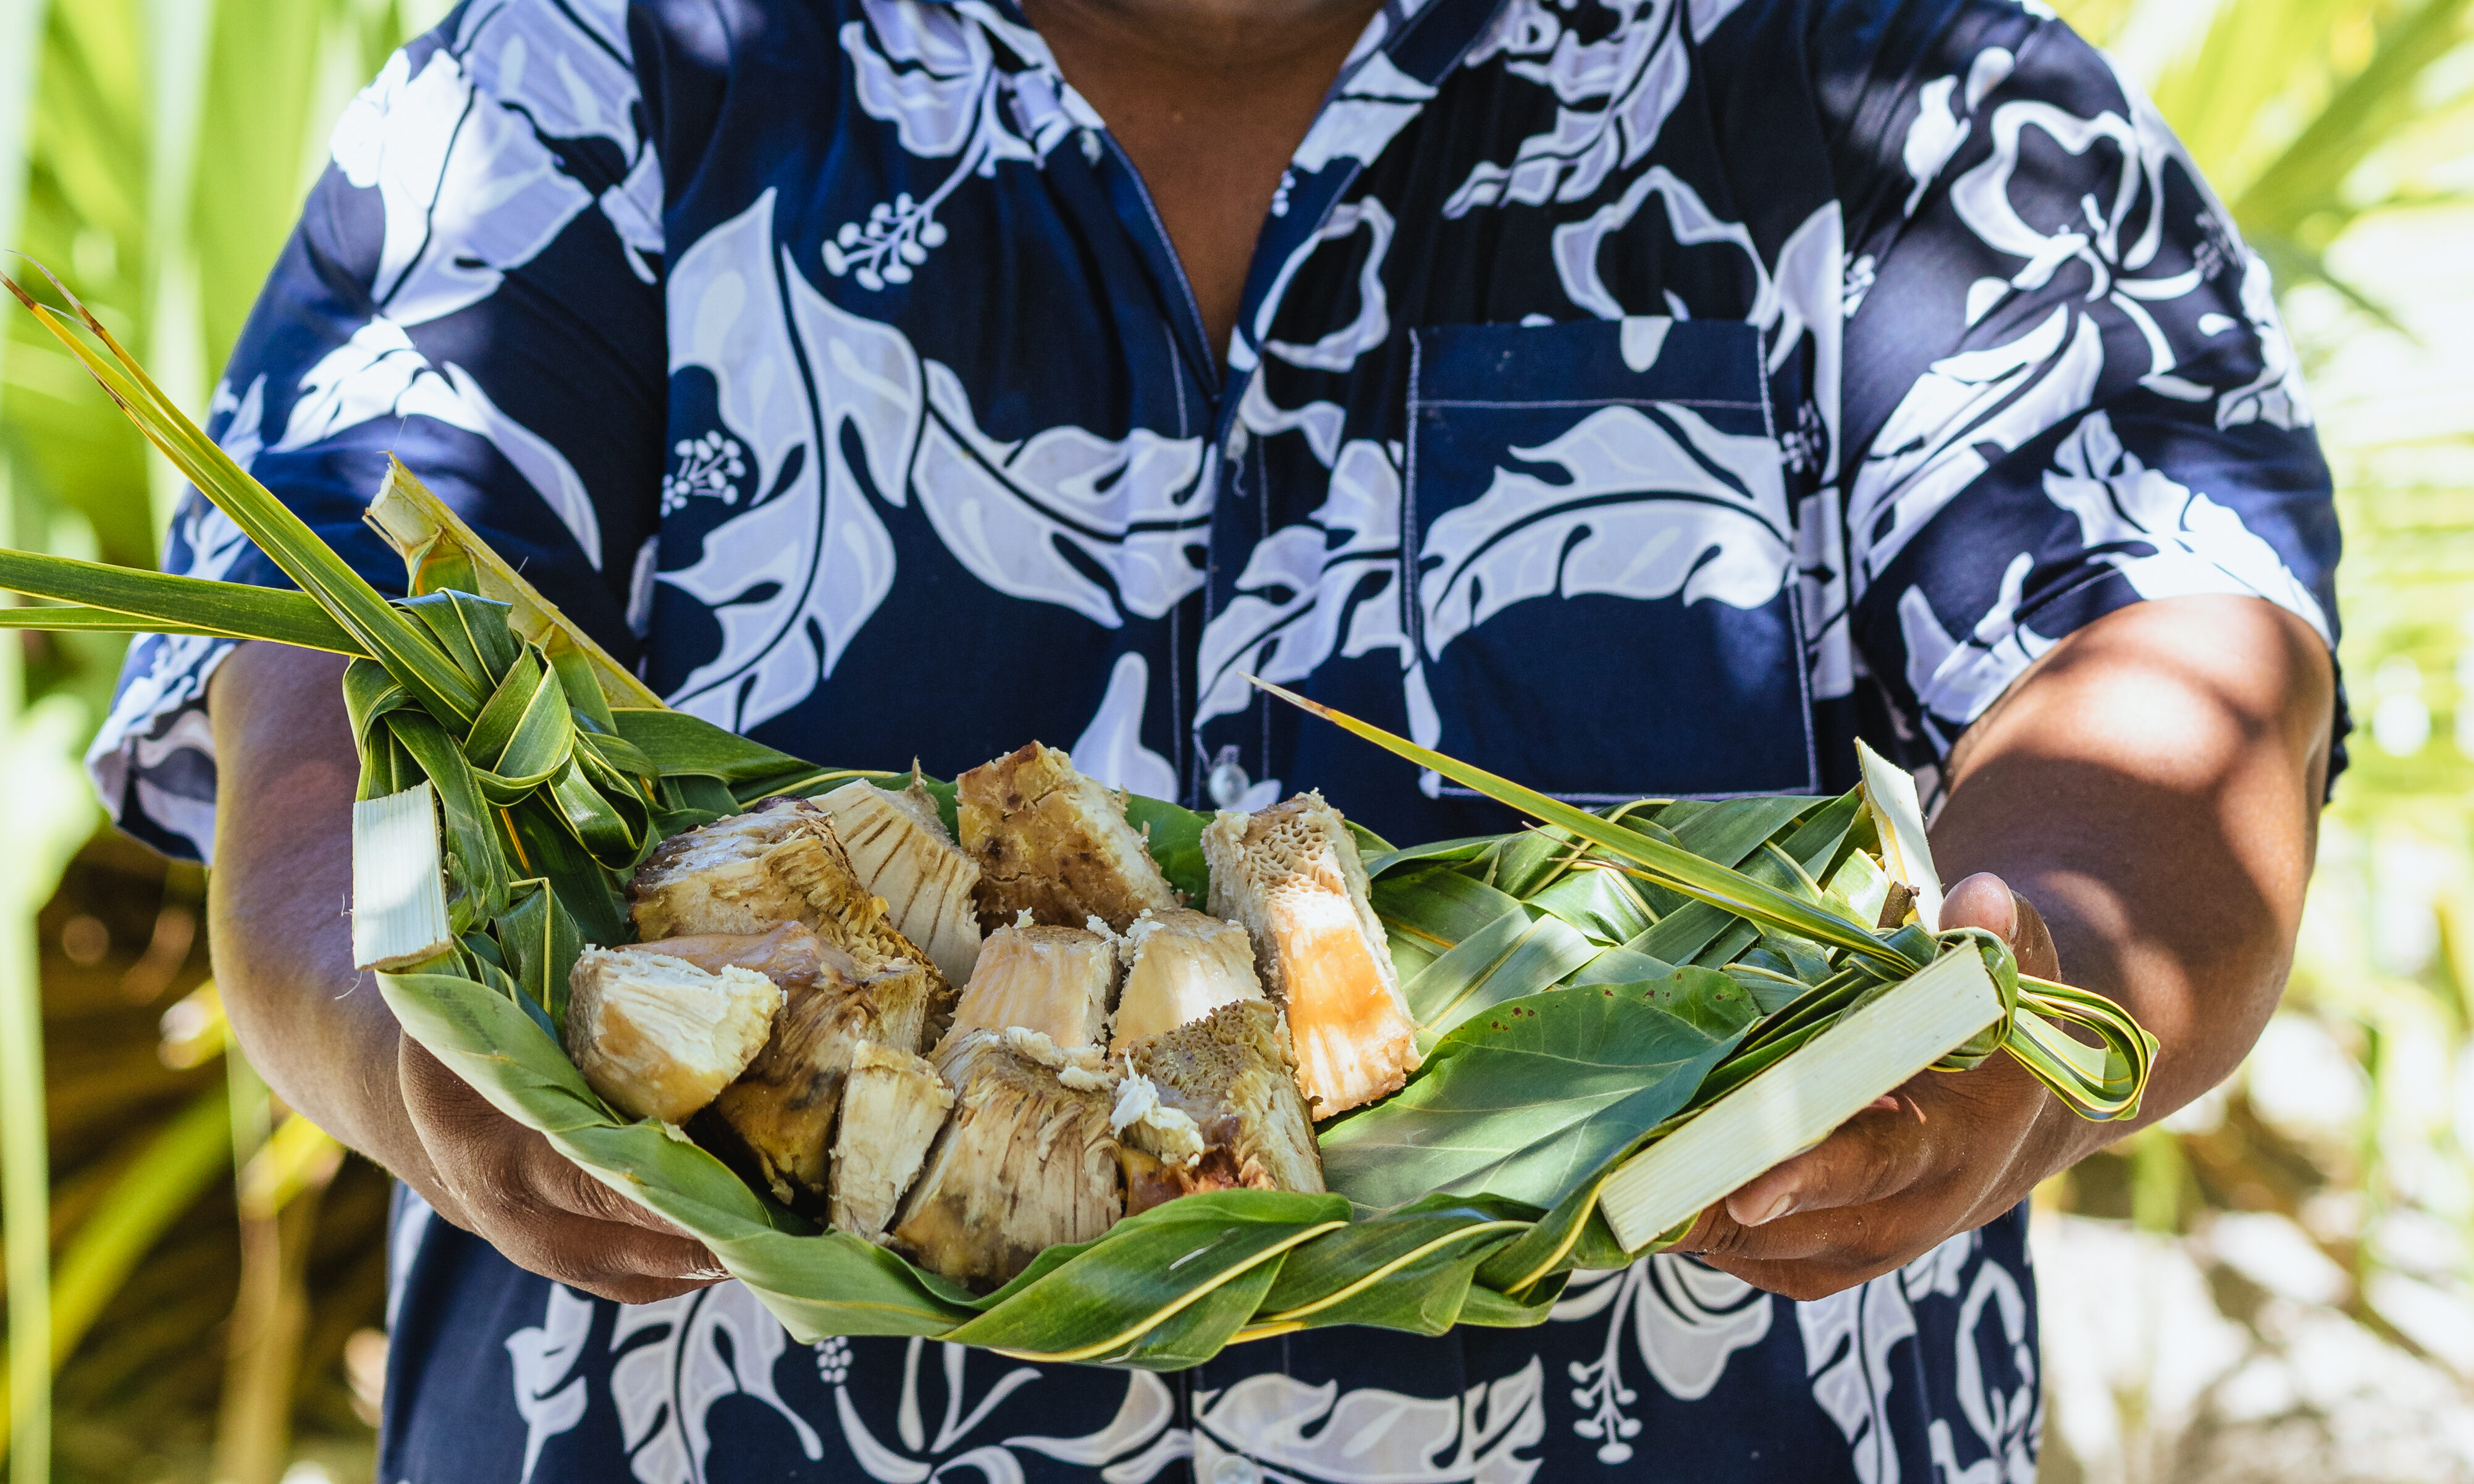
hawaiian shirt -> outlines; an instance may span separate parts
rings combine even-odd
[[[1845,788],[1858,734],[1930,776],[1957,735],[2064,634],[2142,598],[2256,594],[2335,637],[2330,484],[2268,278],[2149,103],[2033,0],[1385,0],[1291,162],[1264,225],[1234,336],[1213,346],[1141,179],[1010,0],[470,0],[360,95],[212,404],[213,436],[378,583],[402,579],[360,515],[393,451],[673,705],[813,760],[957,772],[1038,736],[1117,786],[1240,809],[1313,786],[1396,841],[1506,827],[1492,808],[1251,691],[1258,674],[1575,802]],[[2039,1415],[2033,1283],[2019,1212],[1846,1294],[1796,1304],[1679,1257],[1576,1278],[1539,1328],[1302,1332],[1172,1376],[1034,1365],[911,1339],[795,1344],[737,1284],[627,1308],[526,1275],[406,1197],[398,1208],[383,1480],[2028,1480]],[[125,829],[203,858],[215,797],[204,688],[226,645],[176,635],[138,642],[91,768]],[[173,569],[253,582],[281,580],[227,518],[192,496],[168,548]]]

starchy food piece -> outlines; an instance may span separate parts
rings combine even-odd
[[[658,940],[634,945],[641,950],[677,957],[714,973],[733,965],[764,974],[788,993],[797,993],[814,983],[821,969],[830,965],[847,974],[857,973],[857,961],[822,941],[803,922],[786,922],[762,934],[702,934]]]
[[[955,1091],[956,1104],[901,1208],[889,1243],[923,1267],[984,1292],[1013,1278],[1048,1246],[1091,1240],[1104,1233],[1122,1212],[1119,1145],[1110,1128],[1111,1086],[1096,1047],[1068,1052],[1033,1030],[973,1030],[954,1038],[941,1051],[937,1067]]]
[[[751,809],[675,835],[657,848],[634,874],[629,886],[630,911],[641,937],[651,940],[686,935],[764,933],[785,921],[813,923],[805,893],[767,864],[768,851],[787,841],[813,834],[824,817],[812,802],[788,797],[764,800]]]
[[[1068,754],[1033,743],[963,775],[958,781],[961,845],[982,866],[977,898],[984,925],[1007,923],[1026,908],[1039,923],[1074,927],[1094,915],[1121,933],[1146,909],[1166,910],[1179,901],[1147,850],[1144,835],[1128,823],[1124,798],[1076,771]]]
[[[1369,881],[1346,821],[1314,791],[1259,813],[1222,813],[1203,832],[1201,844],[1211,875],[1210,912],[1242,922],[1250,934],[1263,985],[1282,1003],[1294,1041],[1299,1082],[1315,1117],[1326,1118],[1395,1091],[1419,1065],[1415,1022],[1406,1009],[1384,932],[1370,906]]]
[[[757,1058],[786,999],[782,989],[763,974],[732,965],[712,973],[679,958],[637,948],[587,947],[570,972],[566,1037],[570,1057],[591,1087],[613,1106],[632,1116],[680,1124],[713,1100]]]
[[[1112,1056],[1138,1041],[1200,1018],[1229,1002],[1265,998],[1255,969],[1254,949],[1243,926],[1186,908],[1143,914],[1118,942],[1118,952],[1127,971],[1111,1023],[1110,1049]]]
[[[629,884],[630,912],[641,936],[648,940],[686,935],[765,933],[784,922],[799,922],[867,966],[898,957],[932,962],[889,922],[885,902],[862,884],[828,813],[813,800],[776,796],[743,814],[726,817],[667,840],[639,867]]]
[[[865,972],[861,982],[874,1000],[880,1018],[879,1040],[887,1046],[922,1054],[943,1040],[955,1001],[955,993],[935,969],[923,961],[896,960]]]
[[[862,780],[844,785],[816,801],[841,841],[861,885],[885,900],[890,922],[908,940],[921,948],[950,984],[967,982],[980,950],[982,933],[973,896],[981,875],[979,864],[956,846],[940,819],[934,799],[918,784],[895,793]]]
[[[1001,927],[984,940],[974,973],[955,1010],[950,1037],[959,1037],[971,1031],[1022,1027],[1040,1032],[1059,1048],[1074,1049],[1099,1044],[1104,1032],[1118,974],[1118,949],[1113,935],[1086,928],[1034,926]]]
[[[954,1103],[954,1093],[927,1059],[868,1041],[856,1045],[842,1095],[838,1130],[832,1157],[830,1217],[833,1225],[871,1241],[882,1239]]]
[[[1157,1084],[1138,1072],[1119,1077],[1110,1126],[1121,1142],[1149,1156],[1157,1162],[1176,1169],[1191,1170],[1198,1166],[1208,1147],[1199,1125],[1189,1113],[1162,1101]]]
[[[790,996],[775,1022],[771,1038],[741,1075],[715,1099],[711,1110],[750,1156],[763,1181],[786,1203],[827,1194],[829,1156],[834,1125],[858,1045],[879,1039],[882,1027],[875,1001],[865,985],[829,968],[807,989]]]
[[[1129,1188],[1128,1212],[1145,1209],[1163,1196],[1221,1188],[1257,1188],[1319,1193],[1324,1189],[1320,1156],[1290,1052],[1290,1037],[1277,1009],[1261,999],[1231,1001],[1197,1020],[1133,1043],[1117,1064],[1125,1070],[1114,1113],[1119,1137],[1161,1161],[1152,1196]],[[1177,1113],[1195,1133],[1190,1146],[1176,1121],[1163,1116]]]
[[[913,1052],[933,1043],[952,1004],[952,988],[927,956],[888,922],[885,901],[862,886],[829,816],[813,800],[774,797],[742,815],[730,816],[671,838],[653,852],[629,882],[630,911],[644,937],[765,933],[785,922],[799,922],[850,960],[875,998],[884,1042]]]

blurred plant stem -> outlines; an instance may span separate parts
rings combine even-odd
[[[228,1100],[220,1089],[198,1099],[161,1131],[112,1183],[63,1247],[50,1282],[47,1352],[35,1373],[46,1381],[65,1362],[133,1270],[226,1166],[230,1153]],[[11,1378],[25,1373],[22,1358],[12,1353]],[[12,1293],[30,1291],[16,1285],[12,1272]],[[20,1437],[13,1429],[0,1438]],[[20,1463],[30,1455],[20,1447]]]
[[[50,1396],[49,1336],[48,1159],[42,1092],[41,1016],[38,979],[25,922],[10,902],[0,909],[0,1245],[10,1290],[8,1409],[11,1478],[49,1484],[49,1428]],[[0,0],[0,244],[14,244],[23,215],[37,50],[42,15],[41,0]],[[0,672],[0,729],[12,728],[22,698],[22,673],[12,647],[5,672]],[[0,458],[0,513],[13,506],[10,467]],[[6,342],[0,338],[0,397],[6,393]]]
[[[48,1484],[50,1477],[50,1332],[49,1177],[40,988],[28,914],[18,908],[19,882],[12,865],[0,864],[0,1216],[4,1216],[9,1325],[11,1478],[20,1484]],[[15,729],[22,699],[16,645],[0,642],[0,733]],[[0,797],[0,827],[11,824],[7,797]]]
[[[284,1465],[303,1343],[303,1266],[334,1148],[306,1125],[289,1136],[254,1073],[234,1057],[225,1088],[205,1102],[146,1044],[100,1048],[80,1029],[55,1053],[47,1128],[43,1009],[32,918],[95,815],[75,761],[109,698],[123,648],[116,638],[78,634],[28,643],[0,637],[0,829],[11,852],[0,872],[0,1202],[12,1357],[0,1440],[14,1440],[11,1479],[50,1484],[52,1374],[177,1233],[182,1262],[231,1232],[180,1233],[180,1218],[212,1191],[227,1161],[242,1171],[244,1275],[223,1409],[229,1438],[218,1451],[234,1477],[276,1479]],[[324,158],[330,122],[400,42],[443,15],[445,0],[0,0],[0,246],[36,257],[138,343],[190,413],[207,418],[214,379]],[[151,566],[182,486],[105,398],[18,323],[0,330],[0,544]],[[187,960],[194,917],[182,906],[164,961],[121,988],[150,1004]],[[53,1250],[46,1201],[52,1161],[80,1194]],[[92,1167],[99,1138],[130,1161],[109,1173]],[[357,1187],[351,1219],[368,1221],[366,1187]],[[251,1190],[283,1193],[250,1209]]]
[[[216,1484],[278,1484],[289,1459],[293,1397],[310,1305],[304,1273],[323,1194],[341,1164],[342,1146],[297,1113],[286,1118],[251,1157],[239,1180],[242,1265],[239,1297],[234,1310],[216,1445]]]
[[[2168,1233],[2181,1229],[2184,1189],[2190,1178],[2188,1164],[2175,1135],[2161,1125],[2152,1125],[2131,1137],[2131,1220],[2135,1229]]]

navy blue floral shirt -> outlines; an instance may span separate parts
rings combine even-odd
[[[2335,520],[2307,400],[2267,275],[2149,104],[2032,0],[1386,0],[1295,156],[1265,224],[1232,341],[1213,346],[1138,175],[1010,0],[473,0],[393,60],[358,101],[215,398],[211,431],[377,581],[401,574],[358,519],[391,449],[675,705],[813,759],[955,772],[1038,736],[1120,786],[1243,808],[1313,785],[1400,840],[1501,827],[1488,807],[1250,693],[1259,673],[1570,800],[1838,789],[1859,734],[1929,775],[1957,734],[2062,635],[2144,597],[2252,593],[2334,634]],[[1799,1305],[1680,1257],[1579,1278],[1541,1328],[1419,1339],[1357,1329],[1249,1345],[1180,1376],[1033,1366],[913,1340],[791,1342],[736,1284],[641,1308],[597,1303],[520,1271],[406,1199],[397,1223],[384,1480],[2028,1480],[2039,1416],[2032,1279],[2018,1213],[1845,1295]],[[168,850],[206,854],[215,777],[203,691],[224,645],[178,635],[140,642],[91,766],[124,827]],[[173,568],[258,583],[279,579],[225,517],[192,497],[174,530]]]

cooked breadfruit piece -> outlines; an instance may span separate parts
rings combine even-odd
[[[954,992],[933,967],[923,961],[896,960],[864,974],[861,981],[874,1002],[882,1024],[877,1039],[889,1047],[923,1054],[941,1041],[955,1002]]]
[[[813,834],[824,816],[811,801],[788,798],[763,800],[755,808],[678,834],[658,847],[636,872],[629,885],[630,910],[641,937],[649,940],[691,934],[760,934],[786,921],[817,925],[804,891],[768,866],[767,853],[785,842]]]
[[[1144,835],[1127,823],[1124,798],[1076,771],[1068,754],[1035,742],[965,774],[958,780],[958,821],[962,846],[982,866],[977,899],[984,925],[1011,922],[1026,908],[1042,924],[1077,926],[1094,915],[1121,933],[1146,909],[1166,910],[1179,901],[1148,852]]]
[[[664,939],[634,945],[641,950],[677,957],[714,973],[733,965],[764,974],[789,994],[813,985],[821,969],[829,964],[846,973],[856,973],[856,961],[825,943],[802,922],[784,922],[762,934],[704,934]]]
[[[715,1099],[761,1052],[786,997],[781,988],[760,973],[731,965],[712,973],[682,959],[642,949],[587,947],[570,972],[566,1037],[570,1057],[589,1085],[613,1106],[632,1116],[680,1124]]]
[[[1049,1246],[1095,1239],[1116,1222],[1122,1209],[1118,1143],[1110,1129],[1111,1089],[1096,1048],[1065,1053],[1036,1032],[1018,1028],[1007,1031],[977,1030],[955,1039],[939,1057],[939,1069],[955,1090],[956,1104],[904,1203],[889,1244],[930,1270],[985,1292],[1017,1275]]]
[[[924,950],[945,979],[958,986],[968,980],[980,949],[982,935],[973,895],[981,874],[979,864],[956,846],[940,820],[934,800],[916,784],[900,793],[858,780],[825,795],[816,802],[835,826],[861,885],[885,900],[892,926]]]
[[[1111,1057],[1136,1042],[1200,1018],[1231,1001],[1263,999],[1250,939],[1242,925],[1182,908],[1142,915],[1119,942],[1119,956],[1128,969],[1111,1025]]]
[[[827,1194],[829,1153],[834,1123],[858,1045],[880,1039],[879,1010],[865,986],[828,969],[811,987],[788,997],[766,1043],[741,1075],[715,1099],[711,1108],[754,1161],[764,1183],[785,1202]]]
[[[842,1095],[838,1130],[832,1157],[830,1218],[833,1225],[871,1241],[881,1240],[954,1102],[953,1091],[926,1059],[871,1041],[857,1044]]]
[[[671,838],[655,850],[629,882],[630,910],[641,935],[650,940],[680,935],[764,933],[784,922],[800,922],[851,960],[876,998],[885,1043],[915,1052],[932,1041],[937,1024],[952,1004],[952,989],[926,955],[887,921],[885,900],[863,887],[827,813],[812,800],[774,797],[742,815],[727,817]]]
[[[1157,1084],[1140,1073],[1129,1073],[1119,1077],[1110,1126],[1122,1144],[1148,1156],[1157,1163],[1187,1172],[1196,1169],[1209,1147],[1200,1127],[1190,1113],[1162,1101]]]
[[[1242,922],[1250,934],[1263,985],[1282,1003],[1294,1040],[1299,1081],[1315,1117],[1326,1118],[1397,1090],[1420,1062],[1415,1046],[1416,1025],[1401,995],[1387,940],[1369,901],[1369,880],[1344,818],[1312,791],[1258,814],[1222,813],[1203,832],[1201,844],[1211,875],[1210,912]]]
[[[686,935],[763,933],[785,922],[799,922],[866,965],[900,957],[933,963],[890,923],[884,901],[862,884],[828,813],[813,800],[779,797],[765,800],[744,814],[725,818],[667,839],[639,867],[629,884],[630,911],[641,937],[648,940]]]
[[[1078,927],[1019,926],[997,929],[983,943],[975,972],[956,1007],[950,1037],[958,1038],[971,1031],[1022,1027],[1044,1034],[1059,1048],[1074,1049],[1098,1044],[1104,1032],[1118,971],[1117,945],[1111,936]]]
[[[1205,1189],[1244,1187],[1313,1192],[1324,1190],[1319,1152],[1289,1048],[1289,1034],[1276,1008],[1259,999],[1229,1002],[1202,1018],[1134,1043],[1120,1063],[1128,1069],[1114,1113],[1114,1126],[1128,1142],[1160,1161],[1158,1176],[1176,1195]],[[1180,1113],[1200,1144],[1189,1151],[1175,1121],[1160,1115]],[[1132,1211],[1155,1203],[1137,1188],[1128,1203]]]

